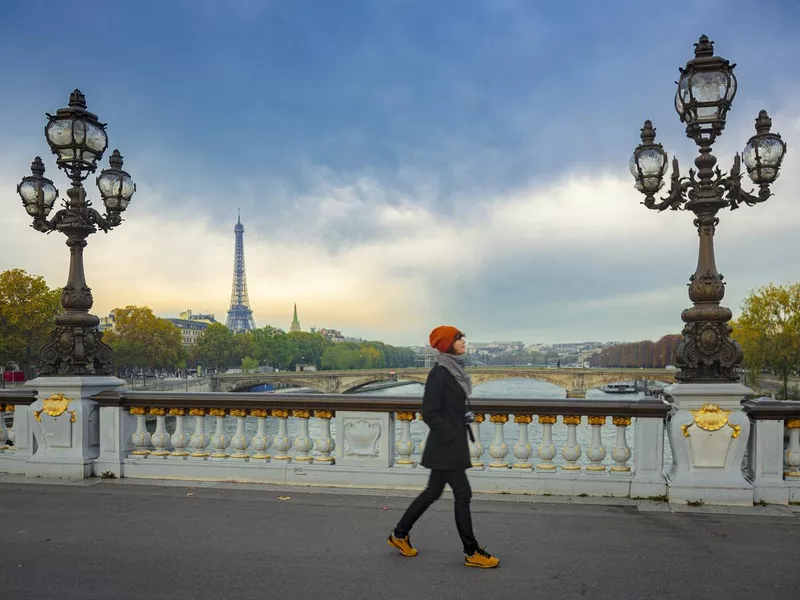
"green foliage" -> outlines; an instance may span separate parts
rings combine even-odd
[[[155,316],[149,307],[128,305],[124,308],[114,309],[114,328],[104,333],[104,341],[109,344],[114,352],[114,359],[117,369],[146,369],[173,368],[186,360],[187,354],[182,343],[180,331],[173,323]]]
[[[781,376],[783,381],[783,398],[789,398],[788,377],[800,367],[800,283],[784,286],[768,285],[750,293],[743,303],[742,314],[734,326],[734,337],[743,348],[747,373],[757,378],[762,369],[770,369]]]
[[[195,360],[205,366],[206,370],[210,369],[217,370],[224,369],[231,365],[236,348],[235,335],[224,324],[212,322],[198,338],[192,349],[192,355]]]
[[[257,360],[249,356],[242,359],[241,364],[242,372],[247,373],[251,373],[256,371],[259,365]]]
[[[30,378],[37,359],[39,348],[47,341],[54,326],[54,317],[63,311],[60,302],[61,289],[49,289],[42,276],[30,275],[22,269],[12,269],[0,273],[0,365],[8,367],[15,363],[26,372],[26,377]]]

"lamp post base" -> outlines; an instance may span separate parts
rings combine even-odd
[[[100,375],[109,376],[113,375],[113,353],[110,347],[102,342],[102,333],[94,326],[79,326],[57,325],[51,334],[50,340],[41,347],[40,354],[40,373],[44,376],[96,376]]]
[[[24,386],[37,390],[38,399],[28,407],[26,416],[30,438],[24,442],[32,451],[26,462],[26,474],[46,477],[79,478],[92,476],[93,462],[100,454],[101,435],[100,430],[100,409],[92,397],[99,392],[118,388],[126,382],[115,377],[51,377],[39,377],[28,382]]]
[[[753,485],[746,480],[742,471],[742,463],[750,432],[750,419],[741,409],[741,400],[753,390],[737,383],[712,383],[688,384],[678,383],[665,388],[665,393],[674,399],[673,411],[668,418],[667,428],[674,461],[667,474],[669,500],[676,503],[701,502],[708,504],[720,504],[753,506]]]

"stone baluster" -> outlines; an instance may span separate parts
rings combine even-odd
[[[418,418],[420,422],[423,426],[423,430],[420,443],[418,447],[420,456],[421,457],[424,451],[424,450],[429,432],[429,428],[424,422],[423,418],[422,413],[419,413]]]
[[[311,415],[311,411],[307,410],[293,410],[291,415],[300,420],[300,432],[298,436],[294,441],[292,447],[297,453],[294,459],[297,462],[311,462],[314,458],[309,454],[315,444],[309,434],[309,419]]]
[[[514,455],[517,460],[513,465],[513,469],[532,470],[533,467],[529,460],[533,453],[533,448],[529,440],[529,434],[528,429],[529,425],[532,421],[532,415],[515,415],[514,421],[519,427],[519,435],[517,443],[513,446]]]
[[[216,418],[216,426],[215,431],[210,440],[210,444],[214,451],[211,455],[211,459],[218,460],[224,460],[230,457],[226,450],[231,440],[225,430],[225,410],[220,408],[213,408],[209,410],[209,415]]]
[[[335,459],[331,454],[335,448],[335,443],[331,433],[331,420],[334,416],[334,412],[326,410],[315,411],[315,416],[321,420],[322,430],[320,437],[315,440],[315,447],[320,454],[316,457],[313,462],[330,465],[334,464]]]
[[[173,450],[169,456],[181,459],[186,459],[190,454],[186,449],[189,443],[189,437],[185,431],[185,418],[186,410],[183,408],[171,408],[168,414],[176,417],[176,425],[175,430],[170,439]]]
[[[9,448],[6,442],[9,440],[8,431],[5,424],[5,417],[4,406],[0,403],[0,452],[3,452]],[[5,407],[6,411],[8,407]]]
[[[170,437],[166,430],[166,409],[158,407],[150,407],[148,412],[152,416],[156,416],[156,430],[151,436],[151,443],[155,449],[150,453],[149,458],[166,458],[170,453],[168,449],[170,444]]]
[[[789,430],[789,441],[787,449],[785,452],[785,466],[786,464],[785,476],[795,478],[800,477],[800,419],[790,419],[786,421],[786,426]]]
[[[485,466],[482,457],[485,451],[485,446],[481,439],[481,425],[485,419],[484,413],[476,413],[474,422],[470,424],[473,435],[475,441],[469,440],[469,450],[473,469],[480,470],[484,470]]]
[[[272,409],[271,414],[278,419],[278,431],[273,441],[273,447],[277,453],[273,456],[273,460],[277,460],[290,462],[292,458],[288,451],[292,444],[291,440],[288,435],[287,424],[287,420],[289,415],[289,411],[284,409]]]
[[[566,471],[580,471],[582,467],[576,463],[581,456],[582,452],[577,440],[577,427],[581,421],[581,416],[577,415],[564,415],[562,418],[563,423],[567,426],[567,439],[562,449],[562,456],[567,463],[560,468]]]
[[[149,449],[151,438],[150,434],[146,431],[145,412],[145,407],[131,407],[129,413],[136,416],[136,430],[132,435],[131,442],[135,450],[131,451],[131,455],[140,456],[147,456],[151,453]]]
[[[410,425],[416,415],[412,412],[396,412],[396,418],[400,421],[401,429],[401,434],[400,438],[395,445],[395,449],[399,457],[395,462],[395,466],[405,468],[414,468],[417,462],[410,458],[416,448],[410,434]]]
[[[490,422],[495,424],[495,428],[494,437],[489,447],[489,452],[494,461],[489,464],[489,469],[507,469],[509,466],[505,459],[509,452],[508,446],[505,440],[504,431],[505,424],[508,420],[508,414],[490,414]]]
[[[12,422],[11,426],[7,428],[7,438],[12,444],[16,444],[16,421],[17,417],[15,411],[15,405],[11,404],[7,404],[5,407],[5,412],[12,415]]]
[[[190,447],[193,449],[190,455],[190,459],[205,459],[210,455],[206,448],[210,442],[210,436],[206,433],[205,426],[205,420],[206,410],[202,408],[190,408],[189,415],[195,417],[195,428],[190,440]]]
[[[538,420],[542,427],[542,440],[537,449],[538,456],[540,461],[536,466],[536,471],[550,473],[557,469],[552,460],[556,455],[557,451],[553,442],[552,431],[552,426],[557,422],[557,417],[552,415],[539,415]]]
[[[602,463],[607,453],[606,449],[602,443],[601,433],[602,427],[606,422],[606,416],[590,416],[587,421],[592,428],[592,435],[590,444],[587,450],[587,457],[591,462],[586,468],[587,473],[596,474],[605,474],[606,468]]]
[[[617,427],[615,443],[611,452],[611,457],[616,463],[610,467],[610,471],[617,475],[630,475],[632,469],[626,464],[631,456],[631,451],[627,443],[626,433],[628,428],[631,424],[631,417],[624,417],[618,416],[612,418],[612,424]]]
[[[257,418],[257,431],[250,441],[250,447],[255,453],[251,458],[269,463],[271,457],[267,452],[272,442],[266,431],[266,418],[269,412],[265,409],[251,409],[249,412],[251,417]]]
[[[247,451],[250,441],[246,433],[246,409],[230,409],[228,414],[236,419],[236,430],[231,439],[230,448],[235,451],[230,458],[241,460],[248,460],[250,456]]]

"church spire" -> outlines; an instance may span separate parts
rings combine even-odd
[[[293,319],[290,328],[290,332],[301,332],[301,327],[298,319],[297,310],[297,306],[295,302],[294,307]]]

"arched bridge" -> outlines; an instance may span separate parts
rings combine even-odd
[[[380,369],[370,370],[252,373],[220,374],[213,379],[213,389],[220,392],[245,391],[259,385],[279,383],[315,389],[323,393],[348,393],[373,383],[404,380],[425,383],[429,369],[411,368],[407,369]],[[675,381],[676,370],[656,369],[556,369],[531,367],[469,367],[468,371],[475,385],[497,380],[521,378],[545,381],[566,389],[568,397],[583,397],[586,391],[606,384],[637,380],[657,381],[671,383]]]

